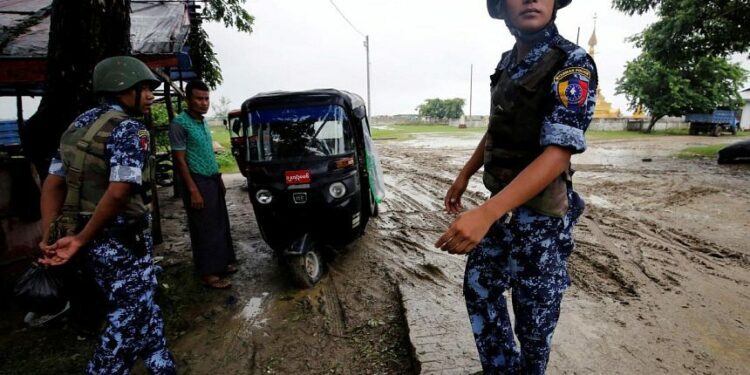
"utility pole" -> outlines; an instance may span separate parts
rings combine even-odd
[[[366,35],[364,45],[366,49],[366,56],[367,78],[367,112],[368,116],[373,116],[371,103],[370,74],[370,58],[369,39],[369,35]]]
[[[579,25],[577,33],[576,42],[577,46],[579,43],[580,31],[580,27]]]
[[[367,109],[368,115],[372,115],[371,99],[370,90],[370,52],[369,35],[366,35],[359,30],[345,15],[338,7],[333,0],[329,0],[330,3],[341,16],[351,27],[357,33],[365,38],[364,45],[366,49],[366,57],[367,85]]]
[[[471,64],[470,73],[470,89],[469,108],[469,120],[470,122],[472,118],[472,114],[473,88],[473,64]]]

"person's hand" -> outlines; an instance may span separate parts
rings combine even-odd
[[[461,198],[467,187],[469,180],[459,175],[448,190],[444,199],[444,203],[446,210],[450,213],[460,213],[463,209],[461,202]]]
[[[202,196],[199,191],[194,191],[196,192],[191,192],[191,207],[194,209],[202,209],[204,206],[204,201]]]
[[[464,213],[459,216],[442,236],[437,241],[434,246],[452,254],[465,254],[473,250],[485,236],[496,219],[483,205]]]
[[[55,247],[54,246],[47,243],[48,239],[44,238],[40,241],[38,245],[43,255],[47,256],[48,255],[52,255],[54,252]]]
[[[84,244],[84,242],[78,236],[68,236],[60,239],[52,245],[49,248],[44,257],[39,259],[39,263],[50,266],[58,266],[66,263],[77,253]]]

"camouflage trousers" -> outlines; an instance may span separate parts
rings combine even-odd
[[[153,374],[175,374],[175,362],[167,347],[164,332],[164,324],[159,307],[154,300],[157,284],[152,257],[153,242],[150,234],[146,239],[147,255],[138,258],[117,239],[107,238],[95,241],[87,250],[87,264],[90,268],[98,285],[104,293],[110,308],[107,318],[108,324],[101,336],[99,345],[96,350],[86,369],[86,374],[128,374],[137,357],[143,358],[146,369]]]
[[[574,191],[569,191],[570,209],[564,218],[557,218],[539,214],[526,207],[519,207],[507,224],[504,217],[493,225],[487,235],[470,254],[465,273],[464,292],[469,315],[481,361],[485,374],[544,374],[550,354],[552,336],[558,320],[563,294],[570,282],[567,270],[567,259],[574,247],[571,232],[584,207],[583,202]],[[520,343],[520,349],[516,344],[504,293],[510,290],[515,318],[515,335]]]

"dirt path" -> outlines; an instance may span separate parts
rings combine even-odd
[[[211,291],[201,287],[191,271],[189,244],[181,203],[171,197],[168,189],[161,190],[165,243],[157,249],[163,269],[159,299],[166,316],[170,344],[182,373],[271,374],[405,374],[420,373],[470,374],[480,369],[461,293],[464,258],[435,251],[431,245],[454,218],[442,211],[441,198],[479,139],[475,136],[458,139],[423,136],[408,142],[379,143],[389,196],[364,237],[329,258],[329,272],[317,287],[305,291],[294,287],[261,238],[240,175],[225,176],[233,234],[241,264],[232,291]],[[588,205],[575,234],[577,248],[569,260],[573,285],[565,297],[560,323],[554,337],[548,374],[750,374],[750,202],[750,165],[717,166],[713,160],[679,160],[670,156],[686,146],[729,141],[725,138],[693,137],[661,137],[641,140],[591,142],[588,152],[574,158],[576,186]],[[93,340],[82,341],[63,323],[41,329],[26,329],[8,321],[0,333],[0,373],[69,373],[81,368],[93,349]],[[473,178],[463,200],[466,207],[474,207],[488,198],[479,177]],[[20,311],[2,315],[15,322]]]
[[[746,166],[718,166],[711,160],[679,160],[670,155],[690,144],[718,142],[711,138],[671,137],[643,140],[594,142],[587,153],[575,159],[577,187],[588,203],[587,210],[576,231],[577,249],[569,261],[573,285],[566,296],[549,369],[550,374],[585,373],[693,373],[746,374],[750,352],[750,305],[747,234],[750,229],[750,169]],[[464,259],[434,250],[431,244],[453,218],[442,211],[440,199],[477,141],[476,136],[456,141],[426,136],[409,142],[383,142],[380,147],[389,195],[366,235],[333,259],[328,277],[314,290],[298,290],[289,284],[257,232],[249,203],[239,188],[241,179],[230,179],[230,212],[243,263],[232,297],[238,302],[221,316],[175,342],[174,347],[192,373],[221,370],[240,373],[414,373],[470,373],[480,370],[461,294]],[[488,198],[479,178],[475,176],[465,196],[465,204],[471,208]]]
[[[689,144],[717,142],[721,140],[692,137],[671,137],[645,140],[593,143],[589,152],[575,159],[576,186],[588,203],[587,210],[576,231],[577,248],[569,262],[573,285],[565,299],[561,321],[555,337],[549,373],[697,373],[736,374],[750,373],[750,328],[750,304],[748,263],[750,223],[750,168],[746,166],[717,166],[713,160],[678,160],[670,156]],[[440,296],[438,305],[454,306],[463,302],[460,293],[462,258],[445,259],[431,250],[431,243],[448,220],[439,212],[439,199],[477,140],[467,140],[452,148],[438,139],[426,137],[409,143],[407,148],[395,143],[382,146],[385,167],[390,176],[389,216],[383,217],[397,228],[407,228],[401,240],[397,231],[390,249],[407,249],[401,262],[402,273],[418,275],[417,280],[429,279],[424,287]],[[476,177],[467,193],[469,205],[477,204],[487,196]],[[454,368],[451,361],[429,368],[435,372]],[[409,325],[429,326],[430,322],[409,319]],[[442,337],[455,337],[461,330],[454,328]],[[457,327],[461,322],[446,318],[447,325]],[[471,369],[471,362],[464,357],[463,365]]]

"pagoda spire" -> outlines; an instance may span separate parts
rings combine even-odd
[[[596,26],[597,16],[595,13],[594,18],[594,28],[591,36],[588,43],[589,45],[589,51],[588,53],[592,56],[596,55],[595,54],[595,48],[598,43],[598,41],[596,35]]]

